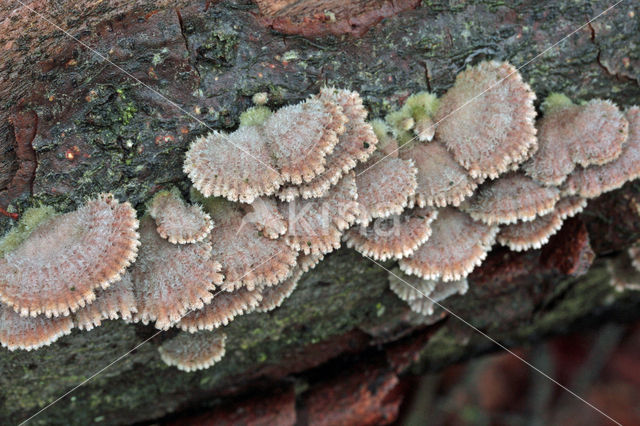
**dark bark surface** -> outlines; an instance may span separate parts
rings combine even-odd
[[[31,205],[45,204],[69,211],[97,192],[110,191],[140,209],[154,192],[170,183],[187,190],[189,182],[180,169],[189,142],[209,129],[232,129],[256,92],[269,92],[271,108],[298,101],[328,84],[360,91],[373,117],[382,116],[416,90],[430,90],[441,95],[465,66],[491,57],[516,64],[540,98],[558,90],[575,99],[611,98],[623,108],[640,102],[640,9],[627,0],[591,24],[577,29],[609,6],[609,2],[469,1],[423,1],[415,8],[357,29],[359,33],[311,38],[275,32],[252,2],[238,1],[25,2],[102,56],[95,54],[13,0],[0,5],[0,207],[18,215]],[[175,332],[169,331],[147,342],[32,420],[44,424],[113,424],[148,421],[182,410],[249,404],[261,418],[261,406],[286,407],[292,416],[312,422],[330,413],[329,392],[361,395],[354,400],[373,423],[391,420],[399,402],[392,397],[402,373],[438,368],[495,348],[491,342],[454,317],[440,313],[441,321],[429,326],[412,323],[405,306],[387,288],[387,272],[351,251],[341,248],[308,275],[283,307],[269,314],[250,314],[229,324],[227,356],[210,370],[187,374],[165,366],[157,355],[157,345]],[[617,254],[640,236],[640,184],[636,182],[594,201],[542,250],[519,255],[497,248],[471,277],[469,294],[446,301],[449,308],[477,328],[510,347],[606,320],[626,320],[637,317],[640,294],[613,292],[602,259]],[[75,331],[51,346],[32,353],[0,351],[0,424],[22,421],[151,336],[153,328],[106,321],[103,327],[84,333]],[[380,386],[366,390],[357,387],[358,374]],[[0,216],[2,231],[11,226],[12,218]]]

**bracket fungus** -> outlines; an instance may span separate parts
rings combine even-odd
[[[432,230],[432,236],[410,256],[400,259],[399,264],[401,271],[411,275],[416,275],[425,279],[440,279],[444,281],[450,281],[459,280],[465,277],[486,258],[487,252],[491,249],[498,231],[498,226],[475,221],[467,214],[450,207],[439,210],[437,219],[431,224]]]
[[[130,273],[126,272],[120,280],[114,283],[108,288],[104,290],[100,289],[96,291],[96,300],[75,312],[73,316],[74,325],[78,328],[84,330],[90,330],[101,325],[102,320],[107,319],[115,320],[120,318],[126,321],[131,321],[135,313],[137,313],[137,302]]]
[[[463,295],[468,291],[468,283],[466,279],[448,282],[440,281],[437,282],[433,290],[427,296],[411,300],[408,303],[411,310],[422,315],[427,316],[434,314],[434,307],[440,302],[456,294]]]
[[[412,160],[405,160],[391,156],[373,155],[369,161],[360,165],[356,169],[356,183],[358,194],[358,202],[362,209],[357,222],[365,225],[375,218],[384,218],[395,214],[399,214],[407,207],[410,197],[415,194],[417,183],[417,170]]]
[[[585,198],[572,196],[563,198],[557,202],[554,210],[544,215],[537,217],[530,221],[522,221],[502,227],[497,236],[497,240],[501,245],[509,247],[512,251],[521,251],[540,248],[549,241],[550,237],[560,230],[565,219],[574,216],[583,210],[587,203]]]
[[[205,196],[221,196],[233,201],[251,203],[256,197],[274,194],[283,184],[290,182],[297,185],[311,180],[325,169],[326,155],[332,151],[338,142],[338,135],[344,132],[346,119],[339,105],[316,96],[297,104],[284,107],[268,116],[262,124],[240,126],[236,131],[227,135],[215,131],[195,141],[186,154],[184,169],[196,188]]]
[[[366,161],[376,148],[378,140],[370,124],[366,122],[367,112],[362,103],[362,99],[358,93],[342,89],[328,88],[322,88],[319,97],[340,106],[346,118],[345,131],[338,136],[338,142],[333,151],[326,156],[326,162],[324,170],[310,181],[296,186],[284,186],[277,196],[284,201],[290,201],[297,196],[304,198],[315,198],[324,196],[332,185],[336,184],[344,174],[356,167],[357,163]]]
[[[307,254],[324,255],[340,247],[342,232],[353,224],[360,213],[360,209],[356,200],[358,196],[355,178],[353,172],[349,172],[334,186],[330,190],[328,194],[321,198],[304,200],[297,200],[291,203],[280,204],[281,213],[289,218],[289,226],[284,238],[287,244],[294,249]]]
[[[563,186],[563,191],[568,194],[576,194],[583,197],[592,198],[596,197],[603,193],[619,188],[627,182],[640,177],[640,107],[634,106],[627,111],[625,116],[629,124],[627,140],[622,147],[620,155],[614,160],[603,165],[593,165],[585,168],[579,167],[570,174]]]
[[[399,152],[400,158],[413,160],[417,169],[417,186],[414,194],[409,199],[409,207],[416,205],[420,207],[431,206],[444,207],[449,205],[458,206],[466,198],[472,195],[477,186],[477,182],[471,178],[467,171],[457,163],[449,151],[437,140],[427,144],[417,143]]]
[[[536,114],[533,103],[535,95],[523,80],[517,69],[507,63],[488,61],[469,68],[457,75],[455,83],[440,100],[440,104],[435,119],[437,124],[436,136],[452,153],[457,162],[467,169],[474,179],[495,178],[525,160],[536,147],[536,132],[534,121]]]
[[[225,279],[222,288],[227,291],[233,291],[245,287],[251,290],[261,285],[274,285],[286,278],[295,265],[297,253],[295,249],[290,248],[282,238],[276,239],[268,238],[261,233],[253,222],[256,217],[253,212],[245,213],[240,206],[223,199],[211,199],[205,201],[204,206],[215,222],[216,226],[209,235],[209,240],[212,246],[212,256],[221,263]]]
[[[161,358],[168,366],[174,366],[182,371],[189,372],[209,368],[224,357],[226,349],[226,334],[216,330],[216,332],[202,332],[195,334],[182,333],[171,339],[164,342],[158,349]]]
[[[394,268],[388,275],[389,288],[403,301],[408,302],[428,295],[432,292],[436,285],[437,281],[433,280],[423,279],[419,277],[405,274],[398,268]]]
[[[0,304],[0,344],[10,350],[21,349],[29,351],[34,350],[52,343],[62,336],[70,333],[73,327],[73,322],[70,316],[65,316],[52,318],[48,318],[43,315],[32,317],[23,317],[14,311],[9,307]]]
[[[611,101],[596,99],[580,105],[575,105],[564,95],[553,94],[546,99],[543,105],[545,114],[538,124],[539,131],[538,138],[539,149],[524,166],[527,175],[546,186],[557,186],[563,183],[578,164],[583,167],[606,164],[619,156],[628,133],[628,123],[624,116]]]
[[[252,210],[243,217],[244,223],[251,223],[268,238],[272,239],[276,239],[285,234],[288,226],[285,219],[279,211],[276,201],[271,198],[259,197],[248,207]]]
[[[418,247],[428,240],[431,234],[431,224],[438,214],[437,210],[426,208],[417,208],[402,214],[375,220],[368,225],[350,229],[345,235],[347,246],[356,250],[364,255],[380,261],[393,258],[399,259],[413,254]]]
[[[185,331],[194,333],[199,330],[213,330],[230,322],[237,316],[252,312],[260,303],[262,299],[261,288],[250,290],[243,287],[232,292],[220,291],[216,293],[210,303],[200,309],[192,311],[183,317],[178,324],[178,327]]]
[[[256,311],[261,312],[268,312],[277,308],[290,296],[297,286],[298,282],[303,274],[302,268],[295,268],[287,279],[275,286],[264,288],[261,293],[262,297],[260,304],[256,307]]]
[[[461,205],[461,209],[466,212],[474,219],[489,224],[510,224],[519,221],[529,221],[552,211],[560,196],[560,191],[553,187],[544,187],[525,175],[517,172],[512,172],[496,179],[483,184],[474,195]]]
[[[135,211],[129,203],[118,203],[111,194],[103,194],[72,212],[53,216],[42,220],[13,250],[6,252],[0,262],[0,300],[23,316],[45,314],[49,316],[68,315],[94,300],[96,288],[107,288],[109,284],[119,279],[124,270],[136,259],[139,242],[137,230],[138,224]]]
[[[158,234],[163,238],[174,244],[182,244],[198,242],[203,240],[209,233],[213,227],[213,223],[209,215],[206,214],[199,205],[187,205],[182,198],[179,192],[175,188],[170,191],[160,191],[153,198],[149,206],[148,213],[156,221]]]
[[[140,235],[142,246],[140,256],[131,269],[131,275],[138,311],[134,319],[145,324],[155,320],[155,327],[164,331],[175,324],[190,310],[199,309],[211,301],[213,296],[210,292],[223,282],[223,275],[219,273],[221,266],[213,257],[209,241],[180,245],[171,244],[157,233],[152,219],[148,216],[141,220]]]

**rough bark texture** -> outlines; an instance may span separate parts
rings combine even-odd
[[[411,2],[398,2],[395,17],[368,20],[351,34],[306,38],[274,32],[255,5],[248,1],[23,1],[116,64],[120,70],[69,38],[16,1],[7,0],[0,8],[0,207],[19,214],[29,205],[45,204],[69,211],[99,191],[109,191],[141,208],[154,192],[172,182],[185,191],[189,183],[180,169],[188,143],[208,128],[232,129],[255,92],[267,91],[273,108],[300,100],[327,84],[360,91],[373,117],[382,116],[413,91],[428,89],[442,95],[465,65],[487,58],[505,59],[520,67],[540,99],[556,90],[575,98],[610,97],[622,107],[640,103],[640,7],[628,0],[552,49],[545,50],[609,6],[606,1],[517,1],[510,5],[500,1],[423,1],[413,9],[397,12]],[[291,298],[277,311],[240,317],[227,327],[227,355],[217,366],[202,372],[184,373],[164,365],[157,355],[157,345],[172,334],[171,330],[149,341],[34,419],[35,424],[114,424],[147,421],[185,410],[209,408],[219,421],[238,422],[233,406],[259,419],[297,420],[318,423],[359,418],[374,424],[392,420],[401,400],[399,378],[410,368],[420,371],[437,368],[495,348],[489,341],[455,318],[441,314],[443,320],[431,326],[409,325],[406,306],[387,289],[387,273],[350,250],[343,249],[327,257],[317,269],[307,275]],[[568,223],[547,248],[520,255],[496,248],[485,264],[471,276],[469,294],[448,300],[448,307],[470,323],[510,347],[548,335],[566,332],[579,325],[637,317],[640,294],[612,292],[602,258],[623,250],[640,236],[640,183],[636,182],[590,203],[587,211]],[[0,424],[22,421],[153,334],[153,328],[108,321],[92,332],[75,332],[47,348],[32,353],[0,351]],[[2,215],[0,231],[8,229],[13,220]],[[345,19],[345,7],[335,19]]]

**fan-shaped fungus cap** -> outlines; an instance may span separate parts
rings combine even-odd
[[[271,239],[264,236],[255,225],[251,217],[245,220],[245,214],[238,205],[222,199],[210,199],[204,202],[205,208],[213,218],[216,224],[209,237],[213,248],[212,253],[214,258],[221,263],[225,279],[222,288],[227,291],[232,291],[242,287],[246,287],[251,290],[260,285],[274,285],[286,278],[296,263],[297,252],[288,246],[283,239]]]
[[[636,106],[629,109],[625,115],[629,124],[628,137],[622,148],[622,152],[615,160],[603,165],[595,165],[575,170],[568,176],[563,189],[569,194],[576,194],[583,197],[592,198],[596,197],[603,193],[619,188],[627,182],[640,177],[640,108]]]
[[[527,222],[520,222],[502,227],[497,237],[497,241],[502,245],[507,246],[514,251],[522,251],[532,249],[538,249],[548,242],[550,237],[556,233],[562,226],[564,219],[574,216],[584,209],[586,205],[586,200],[579,197],[566,197],[557,202],[555,209],[551,212]]]
[[[7,306],[0,304],[0,344],[10,350],[21,349],[30,351],[52,343],[62,336],[70,333],[73,327],[73,322],[70,316],[54,318],[47,318],[41,315],[34,317],[22,317]]]
[[[607,259],[607,268],[610,275],[610,284],[619,292],[627,290],[640,290],[640,273],[636,268],[632,266],[632,261],[629,257],[627,252],[622,254],[611,259]]]
[[[259,126],[245,126],[228,135],[214,131],[203,137],[198,138],[186,153],[184,171],[192,181],[196,189],[206,196],[222,196],[234,201],[240,201],[250,203],[257,197],[274,193],[283,183],[283,179],[272,163],[271,153],[269,148],[265,142]]]
[[[262,197],[257,199],[248,207],[252,210],[243,217],[244,223],[251,223],[268,238],[275,239],[287,232],[287,223],[285,219],[279,211],[276,201],[271,198]]]
[[[75,211],[51,217],[40,223],[13,251],[6,253],[0,261],[0,299],[23,316],[43,314],[50,316],[67,315],[95,299],[95,288],[106,288],[112,282],[118,280],[128,265],[135,260],[139,243],[136,230],[138,226],[135,211],[129,203],[118,203],[111,194],[102,194],[96,199],[90,201]]]
[[[360,165],[356,169],[356,183],[358,195],[358,202],[361,207],[361,214],[358,218],[358,222],[365,225],[375,218],[384,218],[396,214],[400,214],[408,204],[409,197],[415,194],[417,183],[417,170],[412,160],[404,160],[390,156],[381,157],[375,154],[368,162]]]
[[[293,292],[297,286],[300,279],[304,272],[299,268],[295,268],[291,275],[281,283],[275,286],[264,288],[262,291],[262,300],[256,310],[260,312],[268,312],[273,310],[280,306]]]
[[[80,329],[90,330],[101,325],[102,319],[116,319],[121,318],[126,321],[132,320],[133,316],[137,311],[137,303],[133,288],[133,284],[130,273],[126,272],[118,282],[113,283],[110,287],[105,290],[100,289],[96,291],[96,299],[90,304],[78,310],[73,316],[75,326]]]
[[[178,321],[190,310],[202,308],[205,304],[210,302],[213,296],[208,290],[214,290],[217,284],[222,283],[223,277],[219,272],[222,266],[211,256],[211,246],[208,242],[180,245],[174,245],[163,239],[157,234],[153,221],[149,216],[141,220],[141,237],[142,247],[141,254],[131,270],[131,274],[138,310],[135,319],[146,324],[151,321],[155,321],[155,327],[162,330],[167,329]]]
[[[553,107],[546,108],[544,117],[539,121],[538,150],[524,166],[526,173],[534,179],[546,185],[561,185],[577,164],[584,167],[605,164],[617,158],[620,154],[628,132],[628,122],[614,104],[608,101],[596,99],[582,105],[575,105],[565,102],[553,101]]]
[[[330,190],[326,196],[318,199],[300,200],[287,204],[280,204],[281,212],[288,218],[289,226],[284,238],[289,246],[306,254],[321,255],[328,253],[339,247],[342,231],[354,223],[360,211],[358,205],[355,201],[357,197],[354,173],[349,172],[334,186]]]
[[[187,205],[182,198],[179,192],[175,188],[170,191],[163,191],[156,193],[149,205],[148,213],[156,220],[158,234],[163,238],[174,244],[182,244],[198,242],[203,240],[209,233],[213,227],[213,223],[208,215],[197,205]]]
[[[161,358],[168,366],[175,366],[178,370],[189,372],[209,368],[217,362],[221,360],[225,354],[226,338],[226,334],[216,330],[216,332],[202,332],[195,334],[182,333],[171,339],[163,343],[158,349]]]
[[[560,196],[560,191],[553,187],[544,187],[525,175],[516,172],[512,172],[506,175],[482,185],[474,195],[461,205],[461,209],[470,214],[473,219],[482,221],[488,224],[509,224],[519,221],[532,221],[535,217],[544,215],[552,211]]]
[[[435,286],[432,292],[425,297],[418,298],[408,301],[409,306],[411,310],[422,315],[428,316],[433,314],[436,304],[454,295],[458,294],[462,295],[466,293],[468,289],[468,283],[466,279],[448,282],[438,281]]]
[[[459,280],[465,277],[486,258],[487,253],[493,244],[498,230],[497,226],[474,221],[470,216],[453,208],[447,207],[439,211],[437,219],[431,224],[432,230],[432,236],[410,256],[400,260],[399,265],[401,270],[408,274],[416,275],[425,279],[441,279],[445,281]]]
[[[402,272],[399,268],[395,268],[388,274],[389,288],[402,300],[407,302],[427,296],[436,288],[437,281],[423,279],[419,277],[407,275]]]
[[[199,310],[193,311],[184,316],[178,324],[180,329],[193,333],[199,330],[212,330],[222,326],[226,325],[236,317],[253,311],[258,306],[262,299],[261,288],[256,288],[251,291],[244,287],[232,292],[220,291],[215,294],[211,302]]]
[[[426,242],[431,234],[430,224],[437,217],[437,211],[427,208],[417,208],[412,211],[382,219],[377,219],[368,225],[350,229],[345,235],[347,246],[356,250],[364,255],[382,261],[392,258],[399,259],[410,255],[421,245]]]
[[[270,146],[276,166],[285,181],[298,185],[304,182],[308,182],[324,170],[326,161],[325,156],[333,150],[338,141],[338,135],[344,132],[346,119],[341,107],[330,101],[316,97],[313,97],[299,104],[283,107],[266,120],[263,130],[264,136]]]
[[[376,148],[377,138],[370,124],[366,122],[367,112],[358,93],[342,89],[328,88],[323,88],[320,93],[319,98],[336,104],[340,106],[347,119],[345,130],[339,137],[338,142],[333,151],[326,156],[326,162],[324,171],[308,182],[296,187],[284,187],[279,194],[279,199],[290,202],[294,196],[300,195],[304,198],[314,198],[324,196],[332,185],[336,184],[343,174],[353,169],[359,161],[366,161]]]
[[[417,187],[414,195],[409,198],[409,206],[417,205],[421,207],[428,206],[444,207],[448,205],[458,206],[463,200],[471,195],[477,186],[476,181],[472,179],[465,169],[456,162],[449,151],[439,142],[435,141],[428,144],[414,144],[400,152],[400,158],[413,160],[417,169]]]
[[[481,63],[464,71],[457,76],[454,86],[441,98],[439,107],[435,120],[437,124],[436,137],[450,149],[456,161],[466,168],[473,178],[495,178],[524,160],[535,148],[536,142],[534,120],[536,114],[533,103],[535,95],[523,80],[517,69],[510,64],[492,61]]]

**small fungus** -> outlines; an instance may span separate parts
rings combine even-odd
[[[187,205],[182,198],[176,188],[170,191],[161,191],[154,196],[150,204],[148,212],[152,218],[156,220],[158,234],[163,238],[174,244],[182,244],[198,242],[203,240],[209,233],[213,227],[213,223],[210,218],[202,209],[199,205]]]
[[[94,289],[108,287],[110,283],[119,279],[125,268],[135,260],[139,243],[136,213],[129,203],[118,203],[111,194],[102,194],[96,199],[90,201],[75,211],[50,217],[41,221],[13,250],[6,252],[0,262],[0,299],[23,316],[45,314],[49,316],[68,315],[96,299]]]
[[[583,197],[592,198],[596,197],[603,193],[619,188],[627,182],[640,177],[640,107],[635,106],[629,109],[626,114],[626,118],[629,124],[628,137],[618,158],[604,165],[595,165],[584,168],[578,168],[569,175],[563,187],[564,191],[569,194],[576,194]]]
[[[471,195],[477,186],[476,181],[472,179],[466,170],[456,162],[450,152],[436,140],[428,144],[414,144],[400,152],[400,158],[413,160],[417,169],[417,187],[414,195],[409,198],[409,206],[416,205],[420,207],[431,206],[444,207],[449,205],[458,206],[463,200]]]
[[[206,241],[192,244],[175,245],[160,237],[157,233],[152,219],[147,216],[141,220],[140,230],[142,246],[140,256],[130,271],[138,308],[135,320],[145,324],[155,320],[155,327],[164,331],[180,320],[189,310],[200,309],[212,300],[213,295],[208,291],[213,290],[223,281],[223,275],[219,273],[221,266],[213,257],[210,243]]]
[[[298,266],[303,272],[307,272],[312,269],[316,266],[324,259],[324,255],[320,254],[299,254],[297,261]]]
[[[226,340],[226,334],[216,330],[216,332],[202,332],[195,334],[182,333],[171,339],[163,343],[158,349],[161,358],[168,366],[174,366],[181,371],[190,372],[209,368],[222,359],[225,354]]]
[[[366,161],[376,148],[378,140],[370,124],[366,122],[367,112],[362,103],[362,99],[357,92],[331,88],[323,88],[319,95],[321,99],[326,99],[340,106],[347,119],[344,133],[339,135],[339,140],[333,151],[326,156],[326,162],[324,171],[310,181],[296,187],[289,186],[282,188],[278,196],[284,201],[291,201],[294,197],[299,195],[305,198],[314,198],[324,196],[331,186],[336,184],[343,175],[354,168],[358,162]]]
[[[346,241],[349,248],[354,248],[365,256],[369,256],[377,260],[382,261],[392,258],[399,259],[410,255],[421,245],[428,240],[431,234],[431,224],[437,215],[437,211],[427,208],[418,208],[399,215],[395,215],[388,218],[374,220],[369,225],[351,229],[345,234]]]
[[[236,317],[253,311],[260,303],[262,299],[261,288],[256,288],[251,291],[244,287],[232,292],[220,291],[215,294],[211,302],[201,309],[193,311],[184,316],[178,324],[178,327],[193,334],[199,330],[213,330],[221,326],[226,325]]]
[[[560,200],[553,211],[545,215],[540,216],[531,221],[520,222],[502,227],[497,237],[497,241],[502,245],[509,247],[512,251],[522,251],[532,249],[538,249],[548,242],[550,237],[554,235],[562,226],[564,219],[571,217],[579,213],[586,205],[586,200],[579,197],[567,197]]]
[[[517,69],[510,64],[492,61],[481,63],[458,74],[454,85],[441,99],[435,119],[437,124],[436,138],[445,144],[459,163],[466,168],[474,179],[495,178],[522,162],[535,150],[536,142],[534,122],[536,114],[533,103],[535,95],[523,80]]]
[[[334,186],[330,190],[328,194],[321,198],[304,200],[297,200],[291,203],[280,205],[281,212],[289,219],[289,226],[284,238],[288,245],[294,249],[307,254],[321,255],[326,254],[340,247],[342,232],[354,223],[360,210],[356,201],[357,197],[356,182],[353,172],[349,172]]]
[[[356,183],[358,195],[358,202],[361,208],[360,215],[357,222],[365,225],[375,218],[384,218],[396,214],[400,214],[408,204],[410,197],[415,194],[417,183],[417,170],[412,160],[405,160],[388,156],[374,155],[368,162],[360,165],[356,168]]]
[[[628,123],[624,116],[614,104],[606,100],[595,99],[580,105],[575,105],[562,95],[553,95],[544,102],[545,114],[538,124],[539,131],[538,138],[539,149],[524,166],[526,173],[538,182],[549,186],[562,184],[577,165],[584,167],[595,165],[603,165],[616,159],[620,154],[628,133]]]
[[[258,229],[266,230],[267,226],[256,226],[251,216],[245,220],[246,215],[252,215],[256,212],[245,213],[240,206],[223,199],[209,199],[203,203],[205,208],[215,221],[216,225],[209,237],[213,248],[212,253],[214,258],[222,264],[222,270],[226,278],[221,287],[227,291],[233,291],[242,287],[246,287],[251,290],[260,285],[275,285],[287,277],[295,265],[297,254],[296,250],[289,247],[283,239],[272,239],[264,236]]]
[[[80,329],[85,330],[90,330],[101,325],[102,320],[107,319],[114,320],[120,318],[126,321],[132,321],[134,313],[137,313],[137,304],[130,272],[126,272],[119,281],[115,282],[105,290],[100,289],[96,291],[96,300],[75,312],[73,316],[75,326]]]
[[[292,272],[290,276],[281,283],[275,286],[264,288],[262,291],[262,300],[256,309],[256,311],[263,312],[268,312],[273,310],[280,306],[293,292],[297,286],[299,280],[303,274],[303,271],[299,268],[295,268]]]
[[[416,275],[425,279],[441,279],[445,281],[459,280],[465,277],[486,258],[487,252],[491,249],[498,231],[498,226],[475,221],[467,214],[450,207],[439,210],[437,219],[431,224],[432,230],[432,236],[410,256],[400,260],[399,265],[401,270],[408,274]]]
[[[9,307],[0,303],[0,344],[11,351],[21,349],[30,351],[51,344],[60,337],[69,334],[73,327],[73,322],[70,316],[65,316],[54,318],[48,318],[42,315],[34,317],[22,317]]]
[[[252,210],[243,216],[243,221],[247,223],[251,223],[268,238],[272,239],[276,239],[285,234],[287,230],[287,222],[278,209],[277,203],[273,198],[262,197],[257,199],[248,207]]]
[[[488,182],[481,186],[473,196],[461,205],[461,209],[470,214],[473,219],[489,224],[510,224],[519,221],[529,221],[552,211],[560,196],[560,191],[556,188],[543,186],[521,173],[511,172],[495,180]]]
[[[402,300],[407,302],[427,296],[434,290],[437,283],[437,281],[424,279],[415,276],[405,275],[399,268],[395,268],[388,274],[389,288]]]
[[[448,282],[438,281],[431,293],[427,294],[426,297],[417,298],[409,301],[408,303],[411,310],[419,314],[426,316],[432,315],[434,312],[434,308],[437,304],[450,297],[457,294],[464,295],[468,290],[468,283],[466,279]]]

